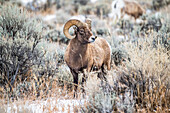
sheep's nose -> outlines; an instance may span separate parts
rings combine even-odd
[[[92,36],[89,38],[89,42],[94,42],[96,40],[97,36]]]
[[[92,36],[92,38],[94,41],[97,37],[98,36]]]
[[[91,37],[92,40],[96,40],[95,39],[94,35],[93,37]]]

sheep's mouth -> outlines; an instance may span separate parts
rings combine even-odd
[[[94,42],[96,40],[97,36],[91,36],[88,41],[90,43]]]

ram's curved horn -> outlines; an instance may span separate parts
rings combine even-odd
[[[65,25],[63,30],[64,34],[67,38],[71,39],[75,38],[75,35],[73,36],[72,37],[69,33],[69,28],[74,25],[77,27],[84,26],[85,26],[85,23],[81,22],[81,21],[76,19],[72,19],[72,20],[67,21]]]

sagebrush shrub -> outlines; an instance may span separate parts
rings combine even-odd
[[[71,40],[66,37],[65,36],[62,31],[58,30],[49,30],[45,36],[45,38],[49,41],[57,42],[62,43],[64,43],[69,44],[67,43]]]
[[[0,23],[0,51],[1,49],[0,56],[0,75],[2,80],[9,84],[10,88],[12,88],[12,86],[16,80],[20,80],[22,81],[28,78],[31,73],[32,67],[33,65],[37,65],[40,61],[42,56],[41,51],[37,46],[41,38],[42,26],[37,20],[33,19],[29,16],[28,12],[23,9],[16,6],[8,5],[3,5],[0,10],[1,10]]]
[[[36,20],[37,19],[31,18],[31,17],[29,13],[24,9],[20,8],[16,6],[8,5],[3,5],[0,9],[1,13],[0,20],[0,36],[11,37],[13,38],[18,37],[28,39],[34,38],[35,40],[39,40],[41,37],[42,27],[41,23]]]
[[[35,43],[30,40],[26,40],[23,38],[16,38],[15,36],[15,39],[11,39],[3,38],[5,39],[0,39],[0,51],[1,49],[0,56],[0,73],[3,78],[6,82],[8,81],[13,85],[16,79],[17,78],[19,77],[22,81],[24,80],[32,74],[27,72],[33,69],[31,69],[33,65],[37,65],[40,60],[42,54],[41,53],[38,49],[34,47],[34,45]],[[26,76],[27,75],[29,76]]]
[[[86,5],[89,1],[90,0],[74,0],[74,3],[77,3],[82,5]]]
[[[157,10],[164,6],[168,5],[169,3],[170,5],[170,0],[152,0],[152,2],[153,8]]]
[[[106,82],[102,81],[99,79],[98,79],[96,74],[92,73],[90,73],[86,83],[85,85],[85,89],[88,95],[88,100],[87,105],[86,105],[81,108],[82,112],[95,112],[104,113],[108,113],[112,112],[115,106],[116,96],[115,98],[115,93],[111,86],[111,85]]]

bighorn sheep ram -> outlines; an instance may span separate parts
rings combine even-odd
[[[138,3],[136,1],[126,0],[114,0],[112,3],[112,12],[110,16],[115,18],[114,19],[114,20],[118,19],[123,18],[124,15],[126,14],[135,18],[135,20],[145,13],[146,12],[144,8],[142,8],[142,6]]]
[[[104,38],[100,38],[96,36],[93,36],[91,30],[91,21],[90,19],[86,19],[86,22],[81,22],[80,20],[74,19],[70,19],[72,20],[67,21],[64,27],[63,31],[66,37],[70,39],[71,39],[65,52],[64,60],[70,69],[71,72],[73,76],[73,80],[74,84],[78,84],[78,73],[81,72],[83,73],[82,83],[84,82],[86,77],[84,73],[84,69],[88,70],[86,71],[88,72],[92,71],[94,67],[98,69],[100,69],[103,71],[100,73],[105,73],[104,65],[106,65],[108,70],[110,70],[111,56],[111,49],[109,44]],[[73,29],[75,30],[75,35],[73,36],[69,34],[69,30],[72,25],[77,26]],[[77,86],[75,86],[75,91],[77,88]]]

